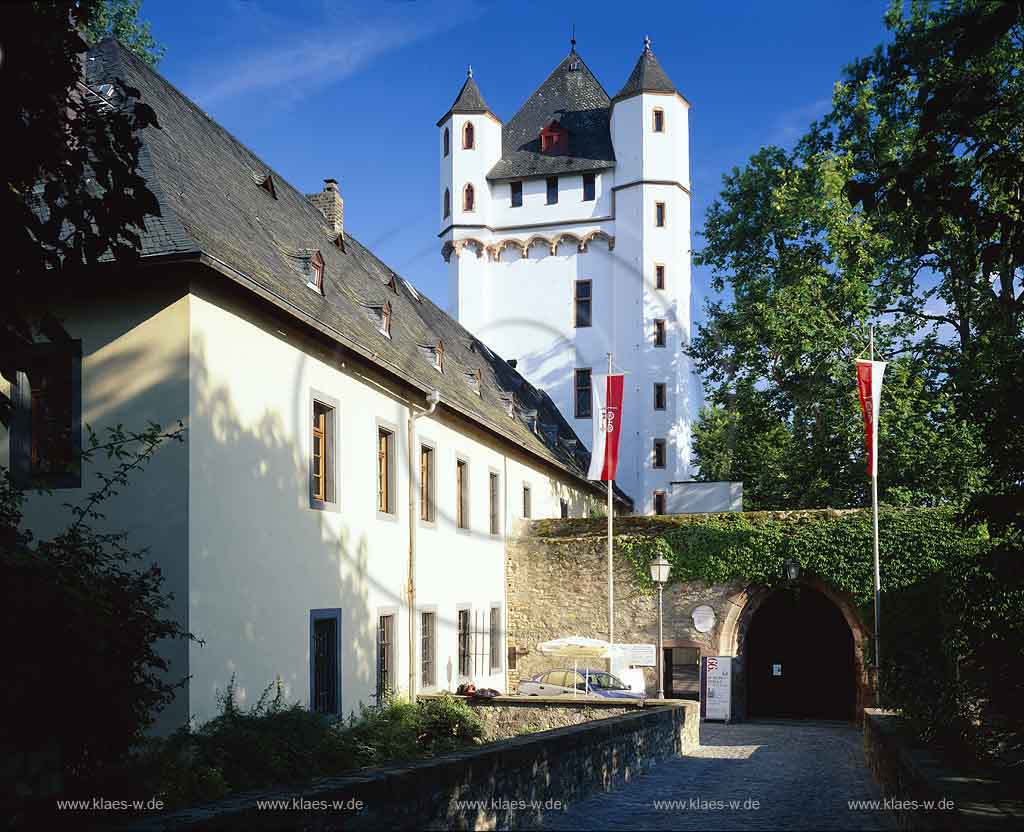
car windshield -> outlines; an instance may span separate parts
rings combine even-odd
[[[589,673],[591,687],[609,690],[628,690],[629,688],[621,681],[616,677],[611,674],[604,672]]]

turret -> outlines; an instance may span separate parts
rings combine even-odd
[[[487,105],[469,67],[465,81],[451,108],[438,122],[441,162],[439,213],[441,230],[454,226],[478,226],[487,224],[490,200],[486,175],[501,156],[502,124]],[[454,239],[468,235],[455,233]]]

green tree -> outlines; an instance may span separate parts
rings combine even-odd
[[[85,279],[89,268],[112,262],[130,264],[137,259],[146,215],[159,213],[159,206],[138,170],[141,145],[137,133],[147,126],[157,127],[154,111],[139,99],[139,91],[118,83],[101,95],[88,87],[82,73],[86,44],[79,33],[100,4],[94,0],[72,3],[10,3],[0,7],[0,43],[7,92],[2,98],[5,148],[5,186],[0,193],[0,220],[5,230],[4,302],[0,306],[0,374],[11,380],[19,356],[39,337],[48,337],[58,326],[47,311],[51,300],[63,286]],[[0,423],[9,424],[11,402],[0,393]]]
[[[82,30],[84,38],[89,45],[97,44],[105,37],[112,35],[126,47],[152,66],[156,66],[166,53],[166,47],[156,41],[152,35],[150,23],[139,19],[142,0],[103,0],[96,4],[91,16],[86,20]]]
[[[849,478],[862,441],[850,363],[864,351],[868,323],[875,322],[878,353],[891,361],[883,394],[880,483],[884,499],[930,503],[962,499],[981,488],[1012,489],[1024,480],[1024,430],[1014,402],[1024,384],[1024,290],[1024,217],[1019,172],[1024,165],[1020,124],[1024,123],[1024,30],[1020,3],[976,2],[948,4],[915,3],[905,18],[896,3],[887,18],[894,41],[850,67],[836,90],[832,112],[789,153],[769,146],[725,179],[723,192],[707,215],[706,244],[697,261],[712,266],[715,288],[730,295],[728,301],[709,305],[706,325],[699,327],[692,354],[705,379],[711,409],[696,427],[695,456],[702,469],[723,476],[722,457],[731,457],[733,476],[744,475],[752,506],[782,505],[778,483],[785,480],[788,498],[798,505],[861,503],[864,477]],[[730,454],[710,450],[725,423],[735,426]],[[764,455],[779,446],[778,430],[789,436],[786,454]],[[764,473],[782,457],[782,471]]]
[[[0,584],[4,589],[4,603],[0,605],[0,647],[5,663],[5,683],[0,689],[0,706],[9,717],[0,723],[0,743],[6,763],[0,798],[9,807],[58,794],[93,790],[141,741],[157,712],[169,703],[183,681],[168,677],[169,666],[159,649],[162,641],[193,638],[178,621],[165,617],[171,597],[165,592],[160,567],[144,563],[145,551],[130,547],[124,534],[97,530],[105,504],[128,485],[132,474],[144,468],[164,443],[184,440],[183,425],[166,430],[154,424],[136,433],[113,427],[102,440],[91,431],[82,461],[111,460],[110,470],[96,470],[100,485],[77,504],[68,506],[68,526],[55,536],[39,539],[23,524],[24,493],[12,487],[6,470],[0,468]]]
[[[993,472],[991,486],[1000,491],[1024,484],[1024,430],[1015,400],[1024,383],[1024,202],[1020,176],[1024,155],[1024,3],[969,0],[956,3],[913,3],[907,13],[895,2],[887,17],[893,42],[850,67],[836,92],[833,110],[825,121],[837,146],[854,157],[854,170],[847,187],[852,201],[862,206],[883,233],[901,240],[922,279],[909,280],[907,275],[885,275],[894,296],[893,313],[918,321],[936,371],[945,375],[958,404],[981,426]]]

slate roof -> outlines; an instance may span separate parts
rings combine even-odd
[[[486,103],[478,86],[473,78],[471,70],[452,106],[444,116],[436,122],[438,127],[453,114],[480,114],[491,113],[490,107]]]
[[[90,50],[85,78],[91,87],[118,76],[141,92],[141,99],[155,110],[159,126],[142,130],[143,172],[161,207],[161,216],[148,218],[141,254],[148,259],[193,254],[220,273],[398,378],[425,391],[440,389],[443,404],[579,479],[585,480],[590,455],[572,430],[548,396],[534,388],[511,367],[346,232],[344,251],[331,243],[336,235],[308,199],[145,63],[110,38]],[[325,263],[323,296],[306,286],[309,254],[319,249]],[[392,305],[391,338],[383,337],[364,305],[381,305],[386,301]],[[446,372],[440,374],[424,356],[422,347],[434,347],[443,342]],[[536,432],[528,428],[522,412],[536,409],[540,423]],[[480,369],[479,396],[466,378]],[[508,393],[514,394],[516,417],[508,417]],[[539,428],[544,425],[556,427],[554,442]],[[271,176],[276,197],[259,184]]]
[[[613,100],[618,101],[643,92],[653,92],[676,93],[677,91],[651,50],[649,43],[646,43],[642,53],[625,84]]]
[[[566,56],[509,121],[503,125],[503,155],[487,175],[490,180],[499,180],[582,172],[612,168],[616,164],[610,133],[610,99],[603,87],[574,49]],[[540,130],[555,118],[569,133],[569,149],[566,155],[553,156],[540,153]]]

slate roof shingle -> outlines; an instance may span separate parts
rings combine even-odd
[[[519,418],[508,417],[507,393],[514,392],[518,408],[538,410],[544,422],[557,425],[559,440],[576,436],[546,393],[536,390],[512,368],[423,295],[347,233],[343,250],[332,244],[336,234],[309,200],[140,59],[110,38],[90,50],[85,81],[93,86],[118,76],[141,92],[141,97],[156,113],[159,126],[142,130],[142,172],[161,207],[161,216],[148,218],[141,254],[145,257],[195,255],[224,275],[397,377],[425,391],[440,389],[443,404],[580,480],[585,481],[590,454],[581,443],[550,442]],[[324,294],[311,290],[295,264],[296,255],[319,250],[324,261]],[[391,302],[391,339],[382,336],[379,323],[366,314],[364,304],[381,305]],[[438,373],[424,356],[419,345],[444,343],[445,373]],[[258,185],[253,177],[273,175],[276,198]],[[467,383],[463,374],[480,370],[480,395]]]
[[[571,51],[503,127],[501,158],[488,173],[488,180],[498,180],[595,171],[615,167],[615,157],[610,134],[610,99],[600,83],[575,51]],[[569,132],[569,147],[567,154],[554,156],[540,153],[540,130],[555,119]]]
[[[677,93],[677,91],[651,50],[649,44],[645,44],[645,48],[620,92],[614,97],[613,101],[618,101],[643,92]]]
[[[438,127],[453,114],[480,114],[491,113],[490,107],[486,103],[478,87],[470,72],[450,110],[436,123]]]

